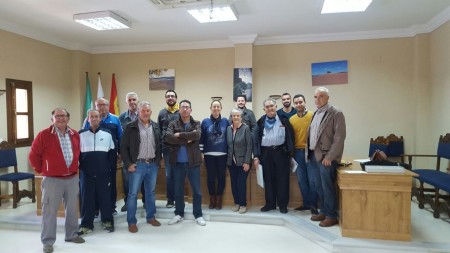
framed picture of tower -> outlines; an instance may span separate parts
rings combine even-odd
[[[246,97],[246,101],[248,102],[252,102],[252,68],[234,68],[233,89],[233,101],[236,101],[238,95],[245,95]]]

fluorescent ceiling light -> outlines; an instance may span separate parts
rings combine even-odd
[[[73,17],[74,20],[79,23],[87,26],[96,30],[104,30],[123,29],[131,27],[131,23],[127,20],[118,15],[111,11],[102,11],[98,12],[85,13],[75,14]]]
[[[223,7],[215,7],[211,9],[206,7],[203,9],[196,9],[188,10],[188,11],[195,19],[201,23],[213,22],[230,21],[236,21],[237,19],[237,13],[234,9],[229,6],[225,6]]]
[[[333,13],[354,12],[360,12],[365,11],[372,1],[373,0],[325,0],[323,6],[321,14]]]

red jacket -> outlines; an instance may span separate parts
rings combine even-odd
[[[80,138],[78,132],[68,127],[70,138],[72,144],[73,158],[72,163],[68,169],[62,152],[62,151],[57,133],[53,125],[48,128],[43,130],[37,135],[32,144],[30,153],[29,154],[29,162],[36,172],[40,173],[44,176],[63,177],[76,174],[78,170],[80,149]]]

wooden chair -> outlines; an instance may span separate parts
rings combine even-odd
[[[1,184],[0,187],[0,207],[1,205],[1,199],[13,199],[13,208],[17,208],[17,204],[22,198],[27,197],[31,198],[33,203],[36,201],[35,192],[35,177],[33,173],[18,172],[17,164],[16,151],[14,148],[1,148],[7,146],[4,141],[0,147],[0,168],[14,167],[14,172],[2,174],[0,176],[0,184],[2,181],[11,182],[13,187],[13,194],[1,194]],[[31,191],[23,189],[24,190],[19,190],[19,181],[23,180],[32,180],[32,187]]]
[[[372,156],[376,150],[378,150],[382,151],[387,154],[388,150],[389,142],[387,139],[382,136],[378,136],[377,138],[371,138],[370,141],[369,148],[369,152],[368,156],[371,157],[373,157]]]
[[[416,179],[421,183],[419,189],[414,190],[413,193],[417,198],[419,202],[419,208],[423,209],[425,204],[430,204],[433,210],[433,216],[438,219],[441,211],[446,211],[450,216],[450,199],[449,195],[444,195],[440,194],[440,191],[445,191],[450,194],[450,174],[440,170],[441,164],[441,157],[450,161],[450,133],[448,133],[444,136],[440,136],[436,155],[405,154],[404,157],[408,157],[408,162],[412,167],[412,157],[427,157],[436,158],[436,169],[412,169],[413,172],[419,175]],[[431,187],[424,187],[424,183]]]
[[[404,153],[404,141],[403,136],[398,137],[394,134],[391,134],[385,138],[389,141],[387,154],[388,157],[396,157],[401,158]]]

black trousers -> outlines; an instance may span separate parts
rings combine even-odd
[[[261,147],[261,163],[263,170],[263,175],[265,187],[265,194],[266,206],[273,208],[276,208],[276,204],[281,208],[287,208],[289,200],[289,185],[290,163],[289,157],[283,149],[282,147],[275,148],[269,147]]]

